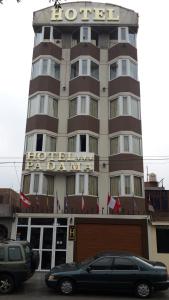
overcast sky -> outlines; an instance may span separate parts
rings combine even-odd
[[[0,6],[0,102],[0,188],[9,187],[19,191],[20,187],[21,169],[21,164],[23,153],[27,108],[29,83],[30,79],[34,35],[32,25],[33,11],[41,9],[51,5],[47,0],[22,0],[22,3],[17,4],[16,0],[4,0],[4,4]],[[154,1],[140,0],[115,0],[114,2],[110,1],[105,1],[134,10],[139,14],[139,27],[137,43],[138,53],[139,78],[141,89],[141,100],[142,122],[144,166],[145,180],[147,171],[156,173],[158,182],[164,178],[164,186],[169,190],[169,136],[168,132],[169,114],[169,97],[168,93],[169,77],[167,70],[169,70],[169,60],[167,59],[169,51],[168,30],[169,6],[168,1],[162,0],[158,3]]]

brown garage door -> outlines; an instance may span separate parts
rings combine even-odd
[[[131,224],[133,225],[127,224],[118,225],[112,224],[76,224],[77,232],[75,248],[75,260],[80,261],[97,253],[101,251],[111,251],[109,250],[118,251],[128,251],[143,256],[145,256],[146,251],[145,246],[146,248],[146,236],[144,240],[144,231],[143,227],[139,224]]]

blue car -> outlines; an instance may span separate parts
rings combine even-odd
[[[139,298],[148,298],[154,290],[165,290],[169,288],[169,280],[166,266],[163,263],[150,261],[135,255],[127,253],[119,253],[109,252],[98,254],[79,263],[70,263],[57,266],[51,269],[49,273],[46,274],[45,281],[48,287],[56,289],[63,294],[68,295],[80,290],[97,291],[116,291],[114,292],[129,291],[134,292]]]

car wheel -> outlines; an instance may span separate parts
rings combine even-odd
[[[62,279],[59,284],[59,290],[62,294],[67,295],[69,295],[73,293],[74,291],[74,283],[69,279],[65,279],[67,278],[63,279]]]
[[[13,291],[14,287],[15,287],[13,278],[9,275],[5,274],[3,275],[1,275],[0,278],[0,293],[4,294],[8,294]]]
[[[150,297],[152,290],[152,289],[151,285],[145,282],[141,282],[137,284],[136,287],[136,295],[140,298],[146,298]]]

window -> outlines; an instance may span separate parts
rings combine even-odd
[[[25,138],[25,152],[29,152],[33,151],[34,136],[32,133],[31,135],[27,135]]]
[[[34,62],[33,61],[32,68],[32,72],[31,79],[33,79],[37,77],[38,76],[45,75],[53,77],[59,80],[60,74],[60,66],[55,60],[48,58],[41,58]]]
[[[110,101],[110,118],[113,118],[118,116],[119,114],[118,99],[114,99]]]
[[[35,46],[42,42],[43,40],[49,42],[47,41],[52,41],[57,43],[58,39],[60,42],[61,38],[61,34],[56,27],[50,26],[44,26],[40,27],[34,29],[36,30],[35,35],[34,44]]]
[[[46,145],[45,150],[48,152],[55,152],[56,150],[56,138],[48,135],[46,135]]]
[[[137,63],[132,60],[128,58],[124,59],[120,59],[115,62],[113,62],[110,66],[110,80],[112,80],[120,76],[129,76],[137,80]]]
[[[134,195],[136,196],[140,196],[141,198],[143,194],[142,189],[142,178],[140,177],[134,176]]]
[[[92,98],[90,98],[90,106],[89,110],[90,108],[89,114],[94,117],[97,118],[98,118],[98,101]]]
[[[112,139],[111,137],[110,144],[110,155],[118,154],[120,151],[120,141],[119,137],[113,137]]]
[[[169,243],[165,241],[169,241],[169,227],[161,226],[162,227],[157,227],[156,229],[157,245],[157,252],[160,253],[169,253]]]
[[[30,187],[30,183],[31,175],[30,174],[28,175],[24,175],[23,178],[23,193],[25,194],[29,194]]]
[[[50,39],[50,37],[51,27],[44,27],[44,39]]]
[[[126,258],[116,257],[114,261],[113,268],[113,270],[137,270],[139,269],[137,265],[133,262],[132,261],[132,260]]]
[[[124,176],[125,180],[125,195],[127,195],[131,194],[131,181],[130,183],[131,179],[130,176]]]
[[[139,137],[135,136],[132,137],[133,149],[133,153],[140,155],[141,155],[141,139]]]
[[[4,261],[5,257],[5,255],[4,248],[0,248],[0,261]]]
[[[115,79],[117,77],[117,73],[118,67],[117,63],[114,63],[110,65],[110,80]]]
[[[80,30],[80,42],[90,42],[91,38],[91,28],[89,27],[81,27]]]
[[[93,153],[98,154],[98,139],[95,137],[89,136],[89,152],[95,152]]]
[[[79,175],[79,193],[82,194],[84,193],[85,187],[84,188],[85,180],[85,176],[80,174]]]
[[[80,142],[79,149],[80,147],[79,151],[82,152],[86,152],[86,135],[80,135]]]
[[[74,195],[75,193],[75,175],[70,175],[72,176],[67,176],[66,181],[66,191],[67,195]]]
[[[34,174],[34,182],[33,191],[34,193],[38,193],[39,187],[39,176],[40,178],[39,174]]]
[[[127,39],[127,28],[120,28],[121,33],[120,31],[121,35],[121,39],[122,41],[126,41]]]
[[[98,194],[98,178],[95,176],[93,176],[89,175],[89,195],[93,195],[97,196]]]
[[[124,138],[123,142],[124,148],[124,152],[129,152],[130,151],[129,148],[130,148],[129,145],[129,136],[123,136],[123,140]]]
[[[87,100],[86,96],[81,96],[80,107],[80,114],[86,114],[86,104]]]
[[[53,195],[54,193],[54,176],[48,175],[43,175],[43,194],[49,195]]]
[[[113,257],[106,257],[99,259],[90,265],[92,269],[93,270],[110,270],[112,269]]]
[[[28,106],[28,118],[34,116],[32,115],[41,114],[45,114],[56,118],[58,114],[58,100],[54,97],[50,96],[46,94],[39,94],[35,96],[34,96],[29,99]]]
[[[68,139],[68,152],[76,152],[76,136],[74,136],[69,138]]]
[[[133,97],[131,97],[131,115],[136,118],[139,119],[140,119],[140,101],[137,99]]]
[[[136,46],[136,35],[137,37],[136,32],[135,30],[137,29],[133,28],[129,28],[129,43],[132,44],[135,48]]]
[[[38,151],[42,151],[43,141],[43,134],[37,134],[36,145],[36,149],[34,150]]]
[[[80,59],[80,60],[75,62],[71,64],[71,79],[72,79],[78,76],[91,76],[95,78],[95,79],[99,79],[99,65],[91,60],[89,59]]]
[[[124,96],[122,98],[122,114],[124,115],[128,115],[128,97]]]
[[[8,250],[8,257],[9,261],[20,261],[22,260],[22,256],[20,247],[14,246],[16,247],[9,247]]]
[[[112,177],[110,180],[110,191],[111,195],[115,196],[116,194],[116,196],[120,194],[121,194],[120,191],[120,176],[114,176],[116,177]]]
[[[70,100],[69,103],[69,117],[75,116],[77,113],[77,98]]]

